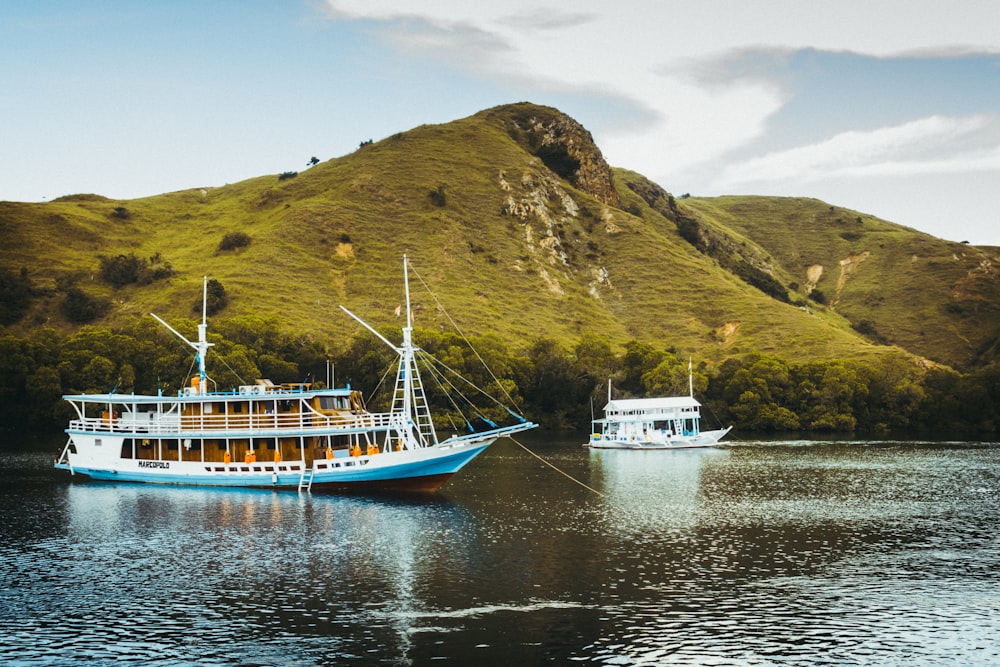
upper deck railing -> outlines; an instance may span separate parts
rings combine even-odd
[[[232,437],[236,435],[277,435],[289,433],[300,433],[319,434],[324,432],[349,433],[365,431],[384,431],[405,424],[403,415],[391,413],[369,413],[358,415],[326,415],[310,412],[258,414],[183,415],[141,412],[80,419],[70,421],[69,430],[73,431],[152,435],[183,435],[189,437]]]

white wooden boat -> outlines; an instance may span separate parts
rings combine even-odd
[[[612,400],[610,379],[608,387],[608,401],[604,409],[604,418],[593,420],[590,440],[585,446],[604,449],[667,449],[713,447],[731,430],[732,426],[717,430],[702,431],[700,425],[701,416],[700,411],[701,405],[693,396],[693,372],[689,361],[689,396]]]
[[[77,413],[65,430],[69,437],[54,467],[96,480],[209,486],[341,491],[436,491],[453,475],[496,440],[537,426],[519,417],[514,425],[438,439],[416,361],[425,354],[413,345],[406,260],[404,256],[404,278],[407,313],[401,344],[397,347],[348,310],[341,308],[400,355],[393,401],[390,412],[369,413],[359,391],[347,387],[315,389],[309,384],[274,385],[265,379],[232,391],[209,391],[205,359],[212,344],[206,341],[207,325],[204,309],[197,342],[189,341],[160,318],[153,316],[195,350],[200,373],[176,396],[107,393],[64,396]]]

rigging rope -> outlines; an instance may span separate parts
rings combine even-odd
[[[515,414],[495,398],[433,356],[422,351],[418,351],[417,356],[425,363],[425,367],[435,379],[443,380],[468,406],[477,416],[495,428],[496,424],[486,417],[481,410],[450,381],[441,371],[436,368],[435,364],[448,371],[458,379],[463,381],[484,396],[523,422],[523,417]],[[464,416],[463,412],[456,406],[457,411]],[[440,381],[437,385],[443,389]],[[445,392],[451,401],[451,395]]]
[[[440,373],[436,371],[433,366],[428,366],[427,369],[430,376],[441,392],[451,404],[456,413],[464,417],[464,415],[450,394],[441,383],[441,379],[447,381],[447,378],[439,377]],[[453,429],[457,429],[455,422],[450,413],[445,412],[446,415]],[[473,429],[466,418],[466,424],[469,430]],[[449,381],[449,386],[452,386]]]
[[[217,354],[213,356],[215,356],[229,371],[233,373],[233,374],[242,385],[248,384],[239,374],[236,370],[232,368],[221,354]]]
[[[411,263],[410,269],[418,279],[433,299],[437,306],[473,352],[511,404],[520,412],[521,408],[505,389],[503,385],[463,332],[445,309],[438,299],[436,295],[429,287]]]
[[[540,461],[584,488],[602,497],[606,497],[607,495],[585,484],[546,460],[529,449],[523,444],[513,437],[508,436],[509,439],[523,449],[529,454]]]

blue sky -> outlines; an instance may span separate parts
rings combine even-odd
[[[1000,3],[991,0],[922,1],[803,0],[636,0],[614,3],[579,0],[573,4],[518,0],[486,5],[452,0],[244,0],[198,1],[34,0],[0,5],[0,200],[41,201],[67,194],[91,192],[124,199],[195,187],[215,186],[269,173],[304,169],[310,156],[326,159],[349,153],[364,139],[377,139],[427,123],[444,123],[499,104],[526,100],[559,108],[588,127],[611,164],[641,172],[676,194],[756,194],[815,197],[948,239],[1000,246]]]

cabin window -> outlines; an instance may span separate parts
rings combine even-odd
[[[204,414],[212,414],[214,409],[212,403],[205,403],[203,407],[203,410]]]
[[[242,403],[233,403],[232,406],[232,412],[235,413],[242,413],[244,410],[244,404]]]
[[[320,396],[320,408],[324,410],[330,410],[335,408],[335,398],[331,396]]]

